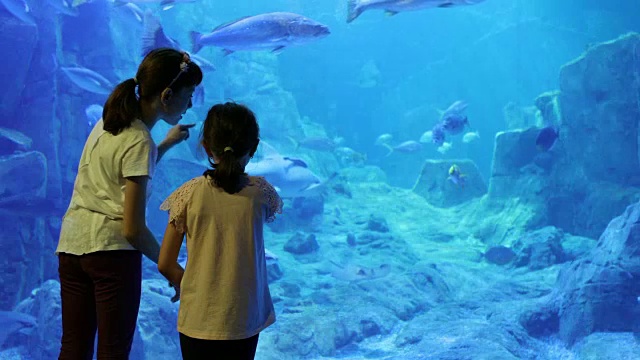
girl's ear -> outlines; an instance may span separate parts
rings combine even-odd
[[[211,158],[213,157],[213,154],[204,143],[205,142],[201,142],[201,145],[204,149],[208,157]]]
[[[161,103],[165,106],[167,106],[172,97],[173,93],[171,89],[169,88],[167,88],[162,92],[161,97]]]

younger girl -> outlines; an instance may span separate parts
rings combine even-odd
[[[214,169],[185,183],[167,198],[160,208],[169,211],[169,221],[162,244],[158,265],[159,270],[180,292],[181,299],[178,322],[183,359],[254,359],[259,333],[275,322],[275,314],[268,286],[262,223],[273,221],[276,213],[282,212],[282,201],[272,186],[264,178],[248,176],[243,170],[255,152],[259,142],[259,129],[254,114],[244,106],[232,103],[213,105],[203,125],[202,144]],[[185,270],[176,262],[185,233],[187,238],[187,264]]]
[[[141,254],[158,263],[159,244],[146,226],[145,215],[148,181],[152,178],[157,160],[171,147],[187,138],[189,125],[177,125],[183,114],[191,105],[191,97],[195,88],[202,80],[202,72],[196,64],[191,62],[188,55],[173,49],[164,48],[151,51],[141,63],[135,76],[119,84],[110,95],[104,107],[103,117],[92,130],[83,149],[69,207],[63,219],[58,248],[62,314],[62,333],[60,359],[89,360],[93,358],[95,333],[98,328],[98,359],[128,359],[136,327],[141,293]],[[173,126],[166,139],[156,147],[149,130],[161,119]]]

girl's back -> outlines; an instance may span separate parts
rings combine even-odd
[[[236,193],[229,194],[215,184],[209,176],[205,175],[191,180],[180,187],[163,203],[162,208],[170,211],[170,221],[174,223],[178,231],[186,233],[188,261],[181,284],[181,303],[178,321],[178,331],[190,337],[213,340],[242,339],[255,335],[275,321],[275,315],[267,281],[263,234],[263,223],[273,221],[277,212],[281,212],[282,203],[275,190],[267,181],[260,177],[249,177],[249,184]]]

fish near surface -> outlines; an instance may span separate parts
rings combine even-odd
[[[318,22],[298,14],[286,12],[273,12],[253,16],[245,17],[224,25],[219,26],[209,33],[205,34],[194,31],[190,32],[193,48],[193,53],[197,53],[205,46],[214,46],[223,48],[227,55],[235,51],[249,51],[270,50],[277,53],[288,46],[300,45],[312,42],[320,38],[328,36],[330,32],[328,27]]]
[[[348,0],[348,9],[347,22],[350,23],[358,17],[365,11],[373,9],[383,10],[390,15],[394,15],[400,12],[414,11],[432,8],[445,8],[469,5],[474,5],[482,2],[485,0]]]

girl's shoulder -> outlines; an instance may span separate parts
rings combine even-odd
[[[194,189],[199,185],[206,181],[206,176],[199,176],[188,181],[184,183],[170,194],[168,198],[161,204],[161,210],[168,210],[172,204],[183,203],[187,201],[190,197]]]
[[[263,177],[261,176],[249,176],[250,182],[251,185],[255,186],[264,192],[265,191],[269,192],[270,191],[274,190],[275,191],[274,187]]]

